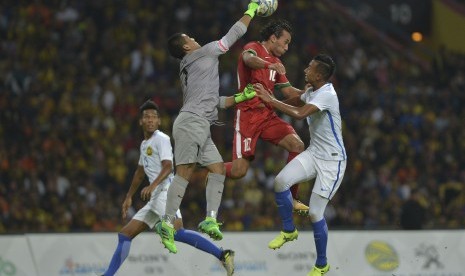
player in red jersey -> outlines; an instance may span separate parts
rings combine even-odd
[[[235,179],[242,178],[247,173],[250,163],[254,158],[257,141],[261,139],[285,149],[289,152],[287,163],[304,150],[304,144],[291,125],[279,118],[271,106],[263,102],[257,97],[236,104],[231,97],[224,99],[220,106],[229,107],[235,104],[235,116],[234,121],[235,134],[233,144],[233,162],[225,163],[226,171],[226,176]],[[269,22],[261,31],[262,42],[257,41],[246,44],[238,62],[238,71],[239,91],[245,91],[249,84],[261,83],[271,93],[277,88],[287,99],[302,95],[303,91],[292,86],[286,76],[286,70],[279,58],[286,52],[291,41],[292,27],[284,20]],[[291,191],[294,199],[294,209],[300,213],[308,213],[308,207],[297,200],[297,192],[298,186],[294,185]]]

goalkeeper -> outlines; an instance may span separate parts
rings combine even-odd
[[[206,219],[198,225],[199,231],[208,234],[213,240],[220,240],[224,237],[219,228],[220,224],[217,221],[218,209],[221,202],[225,178],[225,173],[223,160],[211,137],[210,127],[218,118],[217,106],[219,102],[219,56],[226,53],[233,44],[244,35],[251,20],[254,16],[258,7],[258,0],[252,0],[241,19],[234,24],[227,33],[219,40],[213,41],[202,46],[191,37],[183,33],[177,33],[168,38],[168,48],[170,55],[180,60],[180,69],[179,73],[183,95],[183,105],[173,125],[173,135],[175,143],[174,155],[176,162],[176,173],[167,193],[166,213],[162,221],[160,235],[164,245],[171,253],[176,253],[177,249],[174,240],[175,230],[173,226],[174,220],[183,198],[190,179],[195,169],[197,163],[208,169],[209,173],[207,177],[206,190]]]

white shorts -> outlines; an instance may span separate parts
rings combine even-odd
[[[300,182],[315,179],[314,186],[312,192],[317,194],[325,198],[330,199],[332,198],[338,189],[342,181],[346,167],[346,160],[339,161],[316,159],[309,149],[307,149],[296,157],[284,167],[277,177],[281,183],[285,184],[289,187]]]
[[[144,222],[148,225],[150,229],[153,229],[157,222],[161,220],[161,217],[165,214],[165,210],[167,198],[167,191],[169,186],[168,185],[160,190],[155,190],[152,194],[150,201],[134,215],[132,219]],[[176,218],[182,218],[180,210],[177,210],[176,214]]]

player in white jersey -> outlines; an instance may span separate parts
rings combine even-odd
[[[173,125],[173,136],[175,143],[176,174],[169,189],[166,207],[166,214],[163,219],[160,234],[163,243],[170,252],[176,253],[177,249],[174,243],[174,232],[173,221],[181,203],[190,179],[195,169],[197,164],[208,169],[209,173],[207,177],[206,188],[206,219],[199,224],[198,229],[216,240],[220,240],[224,237],[219,228],[220,224],[216,221],[224,187],[225,175],[223,160],[211,137],[210,127],[218,118],[217,106],[219,102],[219,56],[226,53],[237,40],[245,34],[246,30],[258,7],[257,0],[251,0],[243,17],[233,25],[227,33],[220,39],[201,46],[192,38],[185,34],[179,33],[172,35],[168,40],[168,50],[173,57],[180,59],[180,77],[183,96],[183,106]]]
[[[108,268],[104,274],[105,276],[114,275],[129,254],[130,247],[132,239],[145,230],[156,228],[156,232],[160,231],[161,223],[158,223],[165,212],[165,208],[167,197],[167,191],[173,178],[173,157],[172,148],[169,136],[158,130],[160,122],[158,105],[151,101],[147,101],[140,108],[140,118],[139,123],[143,129],[144,137],[140,147],[140,157],[138,166],[135,172],[128,192],[122,206],[122,218],[126,218],[128,210],[132,204],[132,198],[143,180],[147,176],[150,184],[142,189],[141,196],[143,200],[148,200],[147,204],[134,215],[127,225],[122,228],[118,235],[118,243]],[[182,228],[182,220],[180,211],[177,210],[174,225],[177,230],[174,240],[188,244],[203,251],[213,255],[221,261],[227,272],[227,275],[232,275],[234,271],[234,252],[231,250],[223,250],[199,233],[194,231],[188,230]]]
[[[308,276],[315,276],[324,275],[329,269],[326,256],[326,250],[328,235],[328,230],[324,215],[324,211],[329,201],[337,191],[342,181],[345,171],[347,158],[342,136],[341,121],[338,98],[333,86],[329,81],[335,69],[335,64],[331,57],[327,55],[320,54],[313,58],[305,70],[306,82],[312,86],[292,103],[296,106],[289,105],[277,100],[259,84],[254,86],[259,97],[264,101],[270,104],[275,108],[292,117],[299,119],[307,118],[310,134],[310,143],[308,148],[285,166],[275,179],[275,198],[283,225],[283,229],[279,235],[268,244],[270,249],[279,249],[284,243],[297,239],[298,232],[293,222],[292,211],[293,207],[291,194],[289,188],[293,185],[300,182],[315,179],[309,205],[309,215],[312,223],[317,254],[316,262]]]

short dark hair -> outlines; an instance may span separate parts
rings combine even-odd
[[[335,70],[335,63],[332,58],[328,55],[324,54],[320,54],[316,56],[312,59],[318,62],[317,67],[318,72],[321,73],[326,81],[330,79],[330,77],[334,74]]]
[[[172,56],[178,59],[182,59],[185,55],[186,54],[183,48],[183,47],[186,43],[186,41],[182,33],[174,33],[168,40],[168,50],[171,56]]]
[[[271,21],[263,27],[260,33],[262,41],[265,41],[269,39],[273,34],[278,38],[282,35],[284,30],[288,32],[292,35],[293,30],[289,22],[285,20],[279,19],[281,20],[277,20]]]
[[[144,114],[143,113],[143,111],[151,109],[156,110],[158,114],[159,112],[159,108],[157,104],[151,100],[148,100],[142,104],[139,109],[140,115]]]

